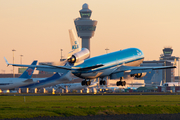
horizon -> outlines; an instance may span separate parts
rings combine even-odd
[[[22,64],[29,64],[34,60],[38,60],[38,62],[55,62],[59,61],[61,54],[60,48],[62,50],[64,58],[71,49],[68,30],[72,28],[75,32],[77,37],[74,23],[74,19],[80,17],[79,10],[81,10],[84,3],[87,3],[92,11],[91,19],[98,20],[95,33],[91,40],[91,57],[104,54],[106,53],[106,48],[109,48],[108,52],[113,52],[122,49],[133,47],[141,49],[145,56],[145,60],[159,60],[160,55],[163,53],[162,49],[167,46],[171,46],[174,51],[172,55],[173,56],[179,57],[179,53],[180,49],[179,44],[180,36],[179,32],[180,28],[179,20],[180,22],[180,9],[179,7],[180,1],[176,0],[172,1],[167,0],[151,1],[145,1],[141,0],[133,1],[105,1],[101,0],[97,1],[84,0],[70,1],[60,1],[56,0],[52,1],[44,0],[29,0],[25,1],[21,0],[17,1],[10,0],[4,1],[0,0],[0,9],[1,7],[0,16],[1,16],[0,23],[0,37],[1,41],[0,46],[1,53],[0,54],[0,73],[8,73],[12,73],[12,66],[7,67],[4,57],[6,57],[9,63],[13,63],[13,54],[12,50],[15,49],[14,56],[16,65],[21,63],[21,55],[23,55],[22,60]],[[17,73],[19,67],[15,67],[15,73]],[[77,40],[80,40],[79,36]]]

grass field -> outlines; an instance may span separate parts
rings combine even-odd
[[[102,95],[97,96],[91,95],[93,96],[0,96],[0,119],[7,118],[29,118],[41,116],[79,116],[94,115],[98,115],[105,114],[103,115],[112,114],[110,115],[117,114],[163,114],[180,113],[180,95],[130,95],[126,96],[120,95],[112,95],[108,96]]]

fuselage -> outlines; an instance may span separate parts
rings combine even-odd
[[[138,66],[143,62],[144,56],[143,52],[140,49],[136,48],[129,48],[127,49],[126,49],[110,53],[102,55],[95,57],[90,58],[84,61],[85,62],[81,64],[76,66],[77,67],[83,68],[97,65],[101,64],[104,66],[93,69],[81,71],[72,71],[72,73],[78,77],[84,78],[87,79],[92,79],[94,78],[107,76],[111,74],[114,71],[121,65],[130,66]]]
[[[43,88],[48,87],[59,84],[68,82],[72,80],[73,78],[70,73],[71,72],[65,74],[61,74],[57,73],[52,76],[53,77],[45,78],[33,78],[29,79],[21,78],[0,78],[0,89],[3,90],[11,89],[20,88]]]
[[[34,80],[34,82],[30,84],[22,86],[19,87],[22,88],[44,88],[52,86],[63,83],[66,83],[72,81],[74,77],[72,76],[71,72],[68,72],[63,74],[59,73],[57,73],[52,76],[53,77],[39,79],[38,81],[38,79]]]
[[[17,88],[24,85],[28,85],[28,84],[33,82],[33,79],[21,78],[0,78],[0,89],[3,90],[12,89]]]

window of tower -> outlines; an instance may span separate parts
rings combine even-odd
[[[95,31],[96,26],[76,26],[77,31]]]
[[[91,12],[81,12],[80,15],[81,13],[81,17],[86,17],[90,18],[91,14]]]

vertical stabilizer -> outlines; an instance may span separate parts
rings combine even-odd
[[[27,78],[27,79],[31,78],[34,71],[35,67],[28,67],[22,74],[19,78]],[[33,61],[31,65],[36,65],[37,63],[36,59],[35,61]]]
[[[79,44],[79,42],[75,36],[73,29],[69,29],[70,42],[71,42],[72,47],[72,51],[78,52],[82,49],[81,48]]]

